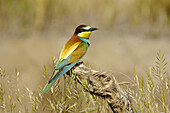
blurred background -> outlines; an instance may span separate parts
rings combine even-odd
[[[96,0],[31,0],[0,0],[0,64],[6,71],[11,76],[15,75],[15,68],[20,72],[20,83],[22,87],[27,87],[34,91],[39,88],[41,84],[45,84],[46,82],[42,76],[43,75],[44,65],[46,65],[50,76],[53,71],[52,57],[54,56],[58,57],[63,46],[72,35],[76,27],[81,24],[86,24],[91,26],[100,28],[100,30],[93,33],[90,38],[91,42],[91,45],[87,53],[82,60],[96,70],[101,70],[119,72],[126,74],[128,76],[116,76],[119,82],[124,81],[129,81],[128,77],[133,77],[133,70],[135,66],[137,73],[146,73],[150,67],[154,65],[155,57],[158,50],[160,49],[165,53],[166,59],[169,63],[170,59],[170,15],[170,0],[102,0],[104,1]],[[170,71],[169,67],[167,71]]]

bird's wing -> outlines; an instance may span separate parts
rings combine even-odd
[[[58,67],[60,68],[58,69],[56,68],[52,76],[51,77],[50,81],[55,80],[57,78],[58,78],[64,74],[72,68],[85,54],[88,48],[88,44],[81,42],[83,43],[80,43],[74,51],[65,59],[63,59]]]
[[[73,63],[79,59],[81,59],[85,54],[88,48],[88,44],[87,44],[83,42],[81,43],[80,43],[78,47],[71,53],[69,63],[68,61],[69,65],[71,63]]]
[[[70,54],[78,47],[81,42],[77,42],[75,43],[71,46],[65,45],[62,50],[60,56],[56,65],[56,69],[59,69],[68,64],[68,63],[70,59]]]
[[[68,46],[65,45],[61,52],[60,59],[58,60],[62,61],[62,60],[67,58],[79,45],[81,42],[79,41],[73,44],[73,45],[68,47]]]

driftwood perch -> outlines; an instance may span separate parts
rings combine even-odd
[[[88,91],[93,94],[101,97],[105,99],[111,108],[114,113],[135,113],[135,110],[133,109],[131,101],[126,92],[123,91],[115,82],[116,82],[112,74],[107,74],[109,73],[93,70],[89,68],[84,65],[83,66],[83,62],[79,62],[72,70],[72,74],[76,76],[78,82],[82,85],[86,84],[87,91]],[[70,73],[66,73],[69,75],[70,75]]]

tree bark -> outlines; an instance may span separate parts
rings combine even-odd
[[[114,113],[135,113],[137,112],[133,109],[131,101],[127,93],[121,89],[114,78],[113,74],[110,74],[106,72],[97,71],[87,67],[82,63],[84,62],[80,62],[73,68],[71,73],[75,76],[74,78],[82,85],[84,86],[87,91],[93,94],[101,97],[106,100],[109,105]],[[70,75],[70,72],[66,73],[69,75]]]

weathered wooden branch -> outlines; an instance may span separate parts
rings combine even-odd
[[[72,70],[72,74],[79,78],[78,79],[79,83],[83,85],[86,84],[87,91],[88,91],[93,94],[101,97],[105,99],[111,108],[114,113],[135,113],[135,111],[133,110],[131,101],[129,97],[126,92],[121,89],[115,82],[116,82],[112,74],[111,74],[104,72],[94,70],[87,67],[81,62],[80,61]],[[68,72],[67,74],[69,74]]]

